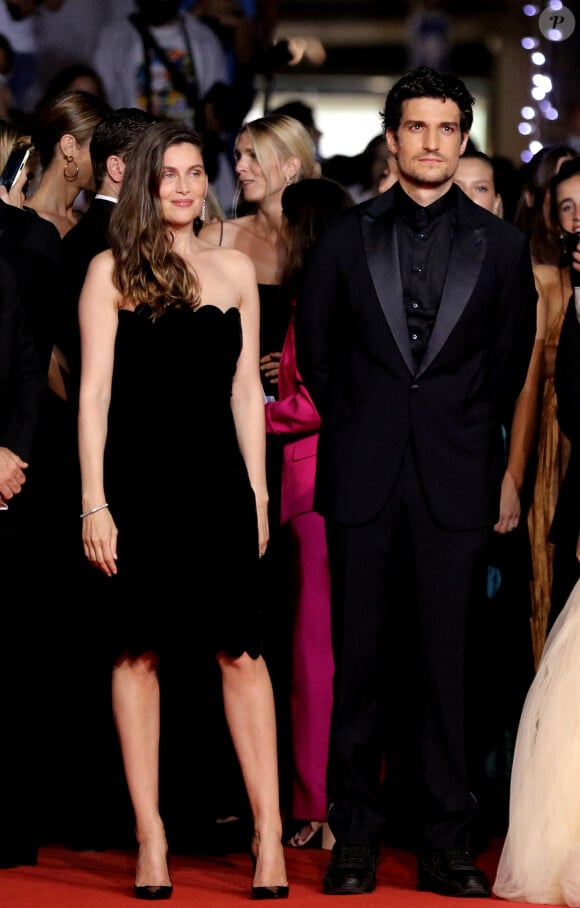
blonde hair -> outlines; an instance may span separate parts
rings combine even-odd
[[[0,172],[4,169],[10,154],[14,148],[21,146],[28,146],[32,144],[31,136],[23,134],[19,127],[11,122],[0,118]]]
[[[291,116],[271,114],[244,124],[238,133],[238,137],[246,133],[252,144],[258,164],[267,180],[267,193],[270,194],[271,190],[268,175],[268,159],[274,157],[280,170],[289,158],[295,157],[300,160],[300,167],[294,182],[307,178],[320,177],[320,166],[316,158],[315,147],[311,134],[301,122]],[[234,205],[234,209],[240,193],[240,186],[238,185]]]

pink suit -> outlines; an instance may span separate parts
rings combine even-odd
[[[281,490],[281,523],[289,523],[293,545],[293,565],[296,595],[292,649],[291,717],[294,768],[292,811],[294,818],[323,821],[327,815],[326,775],[332,694],[333,661],[331,647],[330,616],[330,584],[323,518],[313,508],[316,455],[320,418],[297,370],[295,350],[294,316],[292,314],[282,350],[278,378],[278,400],[266,404],[266,432],[287,437],[283,450]]]

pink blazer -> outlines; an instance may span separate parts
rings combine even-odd
[[[312,400],[301,378],[296,365],[294,315],[293,310],[281,354],[278,379],[278,400],[265,404],[267,433],[287,436],[283,450],[281,489],[281,523],[287,522],[294,517],[313,510],[314,481],[316,466],[316,458],[320,418]]]

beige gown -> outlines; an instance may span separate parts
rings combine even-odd
[[[508,899],[525,902],[580,906],[580,580],[576,585],[547,638],[538,670],[527,694],[518,729],[511,778],[508,830],[493,887],[495,895]]]
[[[570,449],[569,442],[561,432],[557,420],[557,404],[553,376],[544,380],[539,427],[537,470],[532,501],[528,516],[528,526],[531,549],[533,576],[531,583],[532,612],[531,621],[532,642],[536,667],[539,662],[545,639],[551,599],[553,556],[553,545],[547,540],[555,510],[558,495],[568,462]],[[558,343],[566,307],[563,302],[558,316],[549,328],[545,341],[546,345]]]

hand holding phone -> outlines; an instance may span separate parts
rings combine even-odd
[[[20,177],[30,157],[33,146],[29,145],[14,147],[0,176],[0,185],[4,185],[9,192]]]

